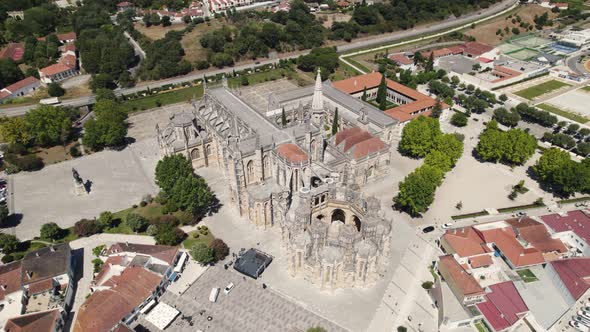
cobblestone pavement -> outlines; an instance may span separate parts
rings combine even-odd
[[[164,295],[161,301],[177,308],[182,314],[165,330],[170,331],[222,331],[226,332],[237,331],[241,332],[282,331],[304,331],[311,327],[320,326],[331,332],[348,331],[343,328],[311,312],[273,291],[271,287],[263,289],[261,282],[245,277],[233,270],[227,270],[217,266],[208,269],[182,296],[169,292]],[[215,303],[209,301],[209,293],[214,286],[222,289]],[[235,287],[228,295],[224,294],[223,288],[231,282],[235,283]],[[155,328],[142,317],[137,322],[153,330]],[[192,316],[194,326],[190,326],[187,320],[181,319],[182,315]],[[200,316],[201,309],[206,311]],[[212,318],[209,322],[208,317]]]

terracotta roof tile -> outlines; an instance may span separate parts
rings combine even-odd
[[[56,323],[60,315],[59,309],[55,309],[48,311],[19,316],[8,320],[4,328],[5,332],[54,332]]]
[[[89,297],[86,300],[79,309],[78,316],[73,329],[74,332],[103,332],[110,331],[124,317],[151,295],[161,281],[160,276],[141,267],[127,267],[120,276],[111,283],[112,288],[95,292]]]
[[[466,227],[449,230],[447,230],[442,239],[451,246],[452,250],[461,257],[467,257],[484,254],[490,252],[484,241],[475,230],[473,227]]]
[[[524,248],[516,238],[516,235],[512,229],[512,227],[505,227],[503,228],[499,228],[487,230],[481,232],[486,243],[494,243],[495,245],[510,262],[513,267],[522,267],[532,265],[541,264],[545,262],[545,260],[541,252],[535,248]]]
[[[21,265],[21,261],[18,261],[0,266],[0,300],[4,300],[5,296],[21,289],[22,285],[21,280],[21,271],[22,273]]]
[[[54,283],[52,278],[51,278],[29,284],[28,287],[28,294],[30,295],[42,293],[52,289],[54,287]]]
[[[68,32],[70,33],[58,34],[57,36],[58,40],[62,41],[69,40],[76,40],[77,38],[77,36],[75,32]]]
[[[60,63],[57,63],[44,68],[40,69],[42,76],[50,76],[65,72],[73,69],[69,67],[64,64]]]
[[[483,294],[484,290],[475,279],[472,275],[467,272],[455,259],[452,255],[446,255],[440,257],[439,265],[439,269],[444,269],[449,277],[453,279],[452,282],[460,289],[458,290],[462,292],[461,296],[473,296]]]
[[[552,261],[550,264],[555,270],[573,298],[577,300],[590,288],[590,258],[584,257],[582,258],[574,258]]]
[[[178,247],[173,246],[155,245],[148,245],[128,243],[115,243],[107,250],[106,255],[109,256],[114,254],[126,252],[143,254],[157,258],[171,265],[173,264],[178,253]]]
[[[14,61],[21,61],[24,55],[25,47],[26,46],[22,43],[9,43],[6,47],[1,50],[0,51],[0,59],[10,58]]]
[[[544,253],[556,252],[561,253],[566,253],[567,249],[561,240],[552,238],[546,227],[542,224],[530,218],[526,217],[521,219],[516,218],[507,220],[506,222],[516,229],[519,237],[528,242],[534,247]]]
[[[412,59],[401,53],[396,53],[398,54],[391,54],[388,58],[393,61],[401,65],[410,65],[414,63]]]
[[[289,143],[285,143],[277,146],[276,152],[283,158],[293,163],[301,163],[307,161],[309,158],[307,154],[299,147],[295,144]]]
[[[481,255],[479,256],[471,257],[469,260],[470,264],[472,268],[477,268],[490,266],[494,263],[490,255]]]
[[[36,84],[40,84],[40,81],[36,78],[31,76],[24,79],[4,88],[12,93],[28,86]]]
[[[493,47],[482,43],[476,42],[467,42],[463,44],[465,51],[463,51],[467,54],[475,57],[493,50]]]
[[[336,145],[338,145],[344,140],[353,135],[355,135],[362,131],[362,129],[358,127],[350,127],[337,132],[335,142]]]
[[[373,137],[356,144],[352,149],[352,154],[355,159],[360,159],[368,155],[379,151],[388,149],[388,145],[383,142],[379,137]]]

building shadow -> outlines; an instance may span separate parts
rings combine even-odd
[[[13,213],[7,217],[7,219],[4,223],[0,225],[0,229],[11,228],[17,227],[21,222],[23,217],[24,216],[20,213]]]

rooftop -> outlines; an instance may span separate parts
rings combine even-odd
[[[546,227],[542,223],[527,217],[522,218],[517,218],[506,220],[506,222],[512,226],[517,232],[519,237],[529,243],[535,248],[544,253],[557,252],[562,253],[566,253],[567,249],[561,240],[552,238]]]
[[[511,226],[508,227],[494,228],[481,231],[481,234],[486,243],[494,243],[497,248],[501,251],[503,255],[510,263],[514,267],[521,267],[538,264],[543,264],[545,260],[541,252],[535,248],[525,248],[518,240]]]
[[[587,243],[590,243],[590,218],[585,210],[577,210],[575,211],[570,211],[564,214],[553,214],[542,216],[541,219],[551,228],[556,232],[572,231]]]
[[[442,237],[460,257],[466,257],[484,254],[492,251],[487,246],[476,230],[472,227],[465,227],[445,231],[447,232]]]
[[[455,259],[452,255],[446,255],[444,256],[440,256],[439,269],[441,265],[445,269],[453,280],[455,285],[457,286],[462,293],[463,296],[469,296],[476,295],[484,293],[484,290],[474,278],[474,277],[465,270]]]
[[[4,89],[9,91],[13,93],[19,90],[28,86],[36,84],[40,84],[40,81],[36,78],[32,76],[30,76],[13,84],[6,87]]]
[[[24,56],[25,46],[23,43],[9,43],[6,47],[1,50],[0,51],[0,59],[10,58],[14,61],[18,61],[22,60],[23,56]]]
[[[525,314],[529,311],[529,310],[512,281],[507,281],[502,283],[491,285],[486,290],[486,295],[487,301],[477,304],[477,307],[496,331],[500,331],[510,327],[515,323]]]
[[[72,68],[62,63],[57,63],[41,69],[38,71],[40,71],[42,76],[50,76],[65,72],[71,70],[72,70]]]
[[[286,160],[292,163],[302,163],[308,161],[309,159],[308,155],[298,146],[292,143],[285,143],[279,145],[276,150],[279,155]]]
[[[68,243],[64,244],[59,244],[43,248],[27,253],[22,260],[22,283],[25,285],[38,281],[68,273],[70,269],[71,261],[71,250]]]
[[[55,309],[48,311],[24,315],[9,319],[3,329],[7,332],[54,332],[56,323],[60,315],[59,309]]]
[[[21,281],[21,261],[18,261],[6,264],[0,266],[0,300],[4,300],[5,296],[21,289],[22,284]]]
[[[112,288],[101,290],[97,290],[89,296],[79,309],[77,318],[73,328],[73,332],[105,332],[109,331],[123,318],[150,296],[152,293],[161,282],[162,277],[141,267],[127,267],[120,276],[115,276],[105,282],[105,286],[109,286]]]
[[[114,255],[121,253],[130,253],[141,254],[151,256],[158,259],[163,261],[172,266],[178,253],[178,247],[173,246],[155,245],[150,245],[127,243],[116,243],[109,247],[106,253],[107,256]]]
[[[551,262],[551,265],[555,270],[573,298],[577,300],[590,288],[590,258],[583,257],[585,258],[570,258]]]

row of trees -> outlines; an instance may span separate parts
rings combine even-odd
[[[442,182],[445,173],[451,170],[463,153],[463,144],[460,136],[452,134],[443,134],[440,129],[438,119],[420,116],[405,126],[402,132],[402,138],[399,144],[399,149],[402,154],[415,158],[421,158],[425,157],[424,164],[405,177],[399,185],[399,194],[394,199],[397,207],[413,215],[418,215],[426,211],[433,201],[436,189]]]
[[[530,107],[525,103],[521,103],[514,108],[514,109],[520,116],[525,122],[536,123],[542,126],[547,127],[552,127],[558,123],[557,117],[546,111],[540,110],[534,107]]]
[[[590,159],[586,158],[581,162],[577,162],[571,159],[569,153],[557,148],[552,148],[543,152],[543,154],[539,159],[535,165],[530,168],[532,172],[545,188],[566,197],[575,193],[582,192],[586,193],[590,192]]]
[[[23,117],[4,117],[0,118],[0,140],[10,144],[20,144],[26,146],[38,145],[46,147],[64,144],[69,139],[72,132],[72,123],[79,115],[78,111],[70,108],[56,107],[41,105],[36,108],[31,110]]]
[[[480,135],[480,139],[475,149],[478,157],[485,161],[502,162],[513,165],[523,165],[529,158],[533,156],[537,146],[537,141],[535,137],[520,129],[511,129],[505,132],[499,129],[496,121],[493,120],[488,123],[484,132]]]
[[[314,48],[309,54],[300,56],[297,60],[297,64],[298,68],[304,71],[309,72],[315,72],[319,67],[321,70],[321,75],[323,80],[327,79],[329,75],[334,72],[339,65],[338,55],[336,49],[333,47],[326,47],[324,48]]]
[[[84,124],[84,131],[83,142],[85,146],[96,151],[108,147],[115,147],[125,144],[127,132],[127,111],[125,107],[116,101],[109,99],[98,100],[93,109],[95,117],[89,120]]]

